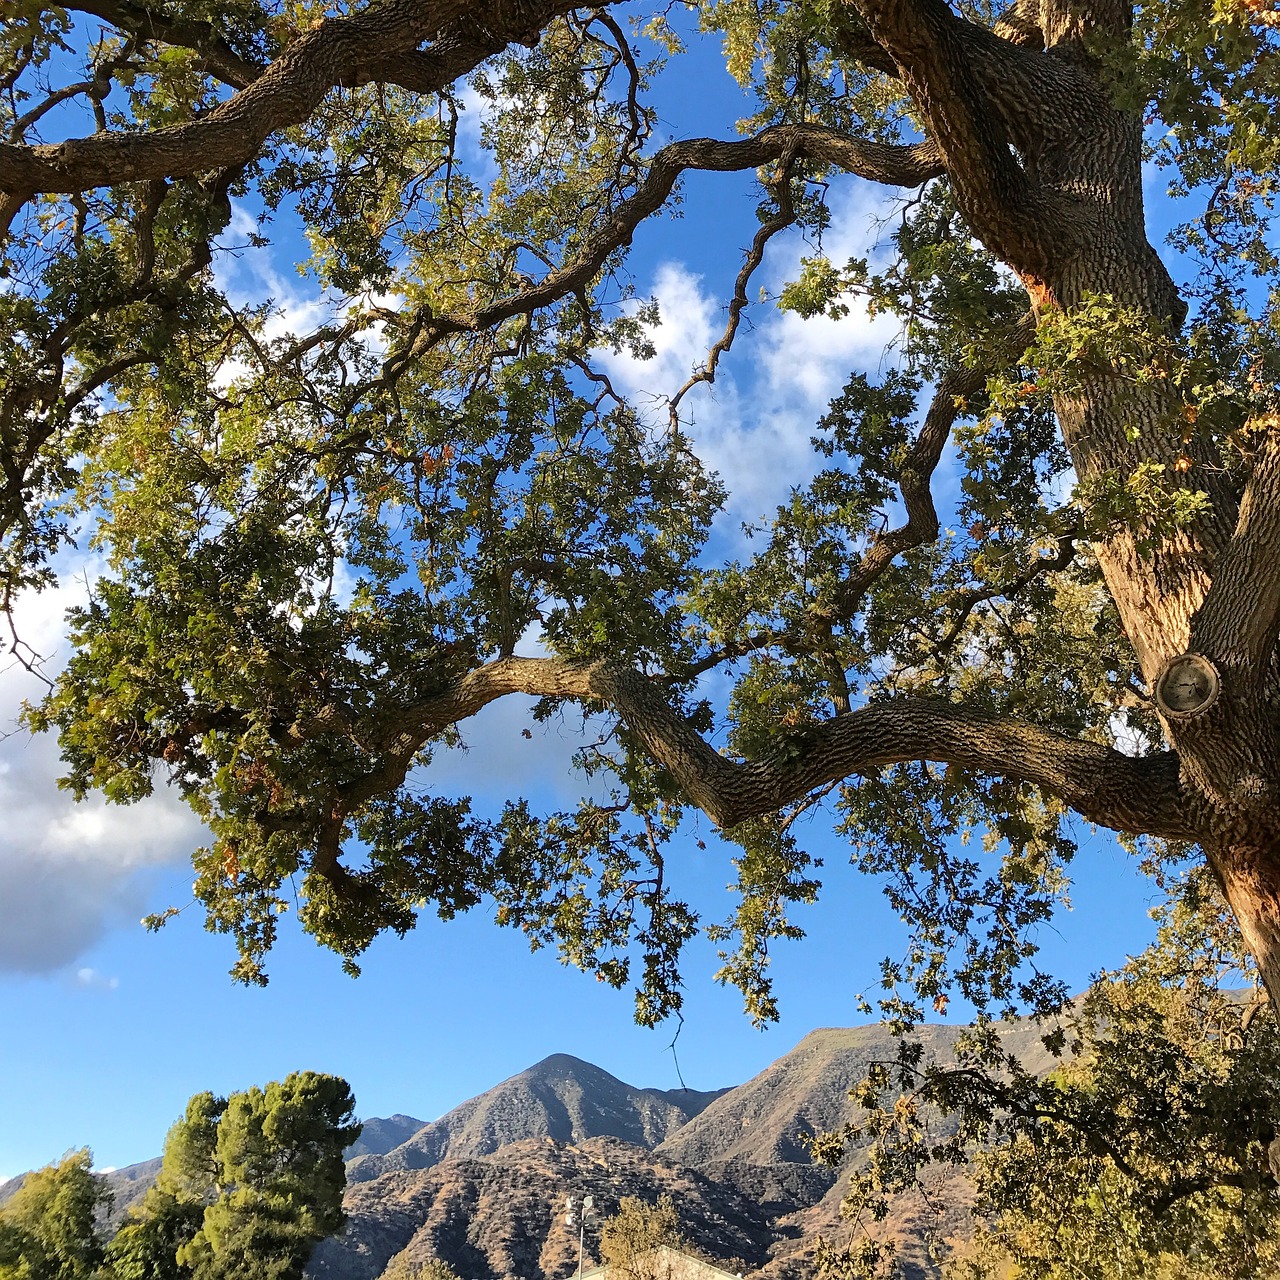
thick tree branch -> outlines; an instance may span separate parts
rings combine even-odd
[[[993,29],[996,36],[1018,46],[1039,52],[1044,49],[1045,41],[1040,18],[1040,0],[1016,0],[1000,15]]]
[[[1240,695],[1259,695],[1270,676],[1272,655],[1280,638],[1280,594],[1273,579],[1280,560],[1280,417],[1259,425],[1266,428],[1241,500],[1235,534],[1217,560],[1211,586],[1192,624],[1191,649],[1210,655]]]
[[[173,16],[152,6],[132,4],[124,0],[82,0],[69,7],[97,17],[119,29],[144,38],[197,52],[204,70],[237,90],[249,87],[270,65],[251,61],[237,55],[212,23]],[[448,81],[450,65],[474,65],[495,51],[491,40],[485,40],[483,28],[457,24],[455,31],[442,33],[429,50],[401,49],[382,55],[373,54],[343,86],[351,89],[367,82],[392,84],[423,94],[436,92]]]
[[[1276,732],[1274,656],[1280,633],[1280,596],[1274,581],[1275,566],[1280,560],[1280,423],[1273,416],[1261,425],[1266,429],[1240,504],[1235,533],[1218,558],[1203,602],[1190,621],[1188,648],[1213,660],[1221,678],[1222,694],[1200,713],[1186,717],[1166,717],[1166,732],[1182,758],[1184,779],[1243,829],[1273,811],[1280,792],[1280,735]],[[1245,906],[1267,901],[1270,894],[1239,898],[1237,881],[1258,873],[1250,857],[1233,871],[1230,857],[1214,861],[1248,938]]]
[[[513,43],[527,42],[554,18],[576,7],[571,0],[490,0],[480,5],[458,0],[385,0],[350,17],[328,19],[299,37],[250,84],[199,121],[143,133],[107,133],[45,146],[0,145],[0,191],[31,197],[38,193],[71,193],[118,183],[180,177],[242,165],[253,159],[271,133],[303,122],[333,87],[359,85],[403,62],[410,65],[419,92],[442,90],[475,67],[479,61]],[[422,43],[431,42],[430,74],[423,74]]]
[[[971,226],[989,247],[1025,277],[1048,279],[1053,261],[1072,245],[1070,206],[1031,179],[1010,148],[1020,144],[1025,149],[1032,141],[1010,125],[1043,120],[1045,86],[1013,85],[1021,109],[1009,102],[1006,81],[1017,73],[1059,72],[1044,58],[1027,52],[956,16],[943,0],[853,0],[873,39],[893,57],[903,81],[924,117],[928,134],[939,145],[960,206]]]
[[[1045,39],[1040,23],[1039,0],[1019,0],[1003,13],[992,29],[955,18],[950,32],[955,52],[969,69],[990,109],[998,115],[1011,143],[1022,152],[1034,152],[1051,143],[1068,143],[1090,135],[1098,119],[1109,115],[1113,107],[1102,86],[1071,61],[1060,57],[1044,57]],[[874,39],[865,20],[847,6],[840,14],[830,37],[837,52],[869,68],[899,79],[901,68],[888,50]]]
[[[1179,784],[1177,758],[1171,753],[1137,759],[1098,744],[1076,740],[1038,726],[939,701],[898,697],[808,727],[785,757],[738,763],[717,753],[670,704],[662,684],[639,672],[604,662],[574,663],[552,658],[498,658],[452,682],[445,691],[401,712],[379,747],[401,760],[427,739],[504,696],[515,693],[600,704],[615,711],[704,813],[726,828],[793,803],[820,786],[867,771],[910,760],[929,760],[1039,785],[1091,821],[1119,830],[1190,840],[1196,833]]]
[[[199,55],[206,70],[233,88],[240,89],[247,87],[265,70],[265,65],[249,61],[236,54],[212,23],[173,15],[156,6],[132,3],[128,0],[77,0],[66,7],[98,18],[122,31],[126,31],[144,40],[155,41],[192,50]]]

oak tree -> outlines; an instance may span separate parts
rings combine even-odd
[[[672,1265],[665,1249],[683,1250],[688,1247],[681,1233],[677,1208],[671,1195],[663,1195],[653,1204],[636,1197],[624,1196],[619,1201],[617,1211],[602,1223],[599,1242],[600,1262],[613,1280],[671,1280]]]
[[[1165,1280],[1258,1279],[1274,1274],[1280,1255],[1280,1205],[1270,1147],[1280,1129],[1280,1029],[1266,1011],[1266,996],[1240,985],[1249,965],[1238,930],[1209,871],[1203,865],[1157,876],[1167,896],[1156,910],[1160,930],[1151,946],[1115,971],[1105,972],[1043,1028],[1052,1068],[1011,1055],[998,1024],[977,1025],[960,1033],[947,1060],[925,1061],[906,1040],[894,1060],[875,1063],[856,1091],[855,1119],[846,1129],[815,1140],[815,1153],[841,1161],[851,1140],[874,1139],[869,1154],[853,1170],[843,1212],[854,1224],[846,1247],[821,1244],[818,1251],[836,1275],[877,1276],[893,1252],[893,1241],[870,1228],[906,1189],[930,1191],[926,1204],[942,1207],[937,1174],[947,1169],[972,1176],[976,1230],[971,1238],[932,1241],[949,1280],[1161,1277]],[[920,1219],[936,1238],[955,1225],[926,1212]]]
[[[771,1015],[767,950],[819,884],[805,813],[828,812],[915,931],[895,1011],[907,1022],[958,992],[985,1009],[1054,1005],[1063,991],[1031,966],[1030,928],[1053,908],[1079,817],[1161,852],[1193,847],[1225,894],[1268,991],[1280,998],[1280,426],[1276,414],[1275,104],[1280,22],[1265,0],[844,0],[734,0],[666,6],[537,0],[317,2],[85,0],[55,6],[15,0],[0,37],[0,175],[4,284],[0,297],[0,605],[51,582],[63,542],[87,537],[106,567],[70,621],[72,659],[28,722],[60,733],[69,788],[128,803],[167,783],[179,789],[212,833],[194,860],[210,926],[236,936],[240,978],[257,980],[296,882],[302,926],[354,964],[375,934],[491,901],[500,919],[619,986],[634,977],[644,1022],[679,1008],[679,948],[702,924],[681,897],[672,835],[695,810],[732,842],[741,906],[717,931],[754,1014]],[[818,464],[737,560],[712,556],[721,486],[699,461],[693,406],[748,340],[743,323],[768,244],[796,228],[812,247],[777,303],[808,317],[865,307],[899,318],[903,340],[886,373],[857,370],[814,429]],[[655,417],[616,388],[605,356],[648,352],[655,308],[630,297],[627,246],[647,223],[680,242],[668,212],[690,175],[755,175],[757,225],[727,299],[726,330]],[[536,718],[581,709],[591,800],[547,815],[517,796],[497,815],[433,788],[431,764],[487,705],[525,694]],[[695,18],[756,101],[747,121],[706,120],[707,137],[660,140],[651,85],[678,81]],[[236,252],[303,231],[320,317],[288,318],[226,283]],[[828,261],[820,246],[834,210],[869,186],[903,198],[896,225],[867,259]],[[1177,223],[1168,249],[1150,241],[1144,165],[1170,184]],[[934,482],[943,457],[957,461],[959,496],[943,504]],[[985,853],[953,841],[978,830]]]

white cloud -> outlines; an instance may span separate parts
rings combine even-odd
[[[650,292],[659,304],[660,323],[648,333],[655,353],[650,359],[641,361],[627,353],[607,354],[603,358],[624,386],[639,396],[665,402],[705,359],[708,350],[718,335],[714,317],[720,301],[702,289],[702,276],[691,273],[683,264],[667,261],[658,266]]]
[[[226,242],[236,246],[235,252],[219,255],[215,268],[218,281],[233,306],[250,312],[269,298],[273,307],[262,324],[262,336],[267,342],[305,336],[325,325],[343,320],[354,308],[396,310],[404,299],[392,292],[369,291],[357,298],[347,298],[324,291],[312,275],[285,275],[280,269],[280,254],[277,246],[249,244],[250,237],[261,231],[255,219],[244,207],[234,202]],[[382,356],[388,350],[384,322],[376,319],[358,333],[357,338],[374,356]],[[223,361],[214,378],[214,385],[222,392],[250,372],[249,366],[237,358]]]
[[[695,386],[680,404],[680,413],[704,463],[720,474],[729,492],[729,512],[734,523],[770,512],[807,464],[808,434],[795,419],[769,412],[770,404],[752,399],[744,403],[736,374],[735,359],[757,335],[742,333],[738,347],[720,361],[715,384]],[[658,304],[660,323],[649,332],[655,355],[644,362],[627,354],[601,353],[598,357],[640,411],[648,410],[655,424],[665,421],[669,400],[704,361],[710,348],[723,332],[722,300],[704,288],[703,279],[679,263],[667,262],[658,267],[650,291]]]
[[[752,302],[730,352],[721,358],[715,384],[694,387],[680,405],[681,414],[704,462],[720,475],[729,492],[727,515],[730,526],[771,515],[793,486],[808,482],[819,464],[810,443],[817,420],[855,368],[876,373],[893,355],[885,355],[899,328],[889,316],[872,320],[858,304],[840,321],[821,316],[808,319],[776,309],[772,303]],[[649,407],[656,422],[665,416],[669,399],[706,357],[710,347],[723,333],[730,282],[715,282],[715,290],[682,263],[666,261],[657,268],[649,291],[659,304],[660,324],[650,331],[656,355],[642,362],[627,354],[599,353],[598,357],[641,411]],[[873,220],[885,212],[884,201],[849,201],[826,235],[824,249],[836,264],[872,251]],[[816,251],[795,236],[774,241],[753,289],[762,282],[774,294],[797,272],[800,257]]]
[[[202,841],[201,827],[175,796],[164,791],[135,807],[110,806],[98,797],[77,803],[56,785],[62,766],[53,737],[33,737],[15,723],[21,700],[39,700],[45,685],[19,662],[12,660],[0,670],[0,713],[5,718],[0,735],[0,813],[5,814],[0,836],[0,971],[48,972],[73,963],[110,928],[137,921],[147,907],[146,871],[160,865],[180,862]],[[53,674],[66,656],[61,649],[65,609],[83,600],[96,565],[63,575],[63,586],[19,600],[15,615],[22,641],[47,658],[45,673]],[[82,968],[74,977],[79,985],[111,990],[112,979]]]
[[[836,319],[821,315],[805,319],[793,311],[777,313],[763,335],[763,371],[774,399],[797,410],[820,416],[856,368],[874,375],[886,364],[896,363],[890,345],[898,335],[898,322],[890,316],[868,317],[864,305],[856,302],[847,317]]]
[[[485,117],[489,109],[489,103],[474,87],[468,84],[457,97],[459,109],[457,132],[459,154],[468,167],[468,171],[483,190],[489,186],[500,174],[492,152],[483,143],[482,134]]]
[[[22,699],[39,700],[46,686],[15,659],[0,666],[0,848],[0,972],[47,973],[62,970],[74,986],[101,993],[117,990],[118,979],[77,961],[110,930],[137,926],[147,909],[150,873],[161,866],[181,866],[208,835],[176,795],[161,787],[150,799],[129,807],[111,806],[96,795],[78,803],[56,785],[62,766],[53,736],[33,736],[16,724]],[[421,783],[442,794],[474,794],[481,809],[514,795],[540,793],[543,804],[570,805],[589,787],[572,773],[571,757],[584,741],[579,722],[570,714],[540,725],[530,722],[532,699],[504,698],[461,726],[469,751],[442,750]],[[62,587],[20,599],[15,618],[26,646],[45,658],[45,673],[52,676],[64,662],[64,615],[68,607],[84,601],[101,565],[89,563],[62,573]],[[535,631],[522,636],[520,651],[534,656],[545,652]]]
[[[75,981],[78,986],[94,990],[109,991],[115,991],[120,987],[118,978],[105,975],[90,967],[81,967],[76,972]]]

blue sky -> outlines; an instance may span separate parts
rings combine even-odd
[[[632,1025],[630,999],[562,966],[551,953],[529,954],[520,936],[493,928],[481,911],[445,926],[429,917],[410,937],[377,942],[358,981],[344,977],[336,959],[288,930],[272,959],[266,990],[238,988],[225,975],[234,957],[228,940],[207,935],[193,907],[155,936],[142,932],[140,916],[190,899],[189,851],[201,840],[199,829],[170,796],[127,810],[73,802],[56,788],[56,744],[15,733],[0,745],[0,1179],[90,1144],[101,1166],[123,1165],[159,1153],[166,1129],[194,1091],[227,1091],[303,1068],[337,1071],[351,1082],[363,1116],[403,1111],[427,1120],[552,1052],[576,1053],[636,1085],[708,1089],[745,1081],[817,1026],[856,1023],[855,994],[874,989],[881,957],[901,952],[902,937],[877,887],[849,869],[840,843],[816,824],[810,851],[826,860],[823,902],[797,915],[809,936],[774,953],[782,1022],[761,1033],[745,1019],[738,994],[711,982],[718,961],[709,945],[692,948],[686,970],[687,1006],[673,1053],[674,1025],[647,1032]],[[694,437],[734,494],[719,536],[731,540],[741,520],[759,518],[809,473],[811,424],[853,368],[878,369],[890,330],[856,312],[843,322],[809,321],[756,307],[717,384],[690,400]],[[641,230],[632,261],[640,295],[657,294],[664,316],[651,363],[614,362],[613,376],[638,395],[672,393],[718,335],[735,273],[755,225],[745,180],[719,177],[689,181],[683,215]],[[1042,934],[1048,964],[1075,986],[1146,942],[1150,888],[1108,836],[1082,830],[1072,911]],[[521,708],[502,703],[466,728],[472,754],[432,770],[438,785],[494,804],[517,790],[547,806],[573,798],[570,730],[551,724],[528,741],[512,730]],[[711,46],[664,88],[658,141],[706,133],[730,137],[739,97]],[[690,835],[679,843],[679,877],[692,902],[712,921],[731,911],[729,852],[703,825],[704,851]],[[60,589],[22,604],[23,636],[44,653],[56,653],[61,611],[84,597],[92,559],[71,557]],[[837,216],[826,243],[833,260],[866,249],[873,219],[885,212],[880,193],[850,182],[832,190]],[[280,246],[230,267],[246,290],[269,288],[295,320],[316,304]],[[39,697],[39,686],[16,665],[0,672],[0,725],[8,727],[22,697]],[[776,290],[804,249],[795,238],[776,245],[760,281]]]

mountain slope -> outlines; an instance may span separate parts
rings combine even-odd
[[[871,1062],[893,1058],[896,1043],[883,1027],[817,1030],[752,1080],[717,1095],[666,1095],[630,1088],[589,1064],[559,1054],[456,1109],[380,1159],[355,1159],[346,1201],[350,1224],[343,1238],[324,1244],[311,1270],[315,1280],[375,1280],[393,1257],[411,1263],[442,1257],[461,1275],[553,1280],[571,1275],[577,1260],[572,1234],[563,1224],[563,1197],[591,1193],[606,1216],[622,1195],[675,1196],[683,1230],[695,1247],[720,1260],[736,1259],[766,1280],[799,1280],[813,1275],[815,1238],[842,1239],[849,1229],[839,1216],[846,1181],[840,1172],[811,1162],[803,1136],[842,1126],[850,1117],[848,1091],[864,1077]],[[917,1280],[938,1275],[925,1239],[967,1234],[970,1191],[964,1171],[939,1173],[936,1198],[904,1197],[877,1231],[900,1241],[896,1276]],[[1007,1048],[1035,1072],[1053,1065],[1032,1024],[1013,1024],[1002,1032]],[[920,1027],[928,1059],[947,1060],[963,1027]],[[600,1126],[642,1135],[639,1142],[578,1135]],[[502,1137],[542,1125],[541,1137],[503,1143]],[[668,1133],[652,1151],[644,1150],[665,1124]],[[675,1106],[690,1118],[682,1124],[662,1104]],[[939,1134],[950,1131],[949,1121],[933,1118]],[[852,1150],[849,1165],[864,1159],[865,1150]]]
[[[368,1181],[394,1171],[430,1168],[444,1159],[487,1156],[514,1142],[537,1138],[577,1144],[595,1137],[612,1137],[644,1148],[655,1147],[724,1092],[664,1091],[631,1087],[597,1067],[569,1055],[556,1054],[466,1102],[385,1153],[360,1154],[348,1164],[349,1181]]]
[[[698,1250],[767,1280],[810,1280],[816,1236],[843,1240],[850,1228],[838,1215],[846,1183],[841,1172],[811,1162],[804,1136],[841,1127],[851,1117],[848,1093],[874,1061],[892,1059],[896,1044],[884,1027],[817,1030],[747,1083],[719,1092],[640,1090],[575,1057],[555,1054],[427,1124],[405,1115],[368,1119],[362,1138],[349,1149],[346,1232],[321,1246],[308,1272],[313,1280],[377,1280],[394,1257],[411,1264],[439,1256],[462,1276],[563,1280],[577,1265],[577,1234],[564,1224],[564,1197],[592,1194],[600,1217],[613,1213],[621,1196],[674,1196],[684,1233]],[[878,1231],[902,1242],[895,1276],[910,1280],[937,1277],[924,1238],[967,1234],[970,1190],[964,1170],[942,1173],[937,1196],[902,1200]],[[1015,1023],[1001,1030],[1007,1050],[1037,1073],[1054,1065],[1034,1024]],[[150,1186],[161,1162],[154,1160],[106,1174],[116,1194],[116,1216]],[[918,1029],[928,1059],[949,1059],[962,1026],[928,1026]],[[588,1259],[597,1240],[598,1221],[585,1233]],[[932,1117],[937,1135],[951,1131],[947,1119]],[[17,1178],[0,1190],[0,1200],[22,1183]],[[852,1150],[849,1166],[865,1158],[865,1150]]]
[[[683,1230],[704,1250],[753,1270],[765,1262],[773,1239],[773,1223],[761,1206],[693,1171],[669,1164],[640,1147],[609,1137],[596,1137],[571,1146],[546,1138],[521,1141],[483,1158],[448,1158],[427,1169],[401,1169],[350,1186],[344,1203],[350,1220],[342,1236],[322,1243],[307,1272],[315,1280],[375,1280],[398,1254],[410,1263],[441,1257],[462,1276],[557,1277],[570,1275],[577,1265],[577,1232],[565,1224],[565,1196],[593,1195],[600,1218],[612,1214],[623,1196],[638,1196],[649,1201],[670,1193],[678,1205]],[[587,1260],[597,1235],[598,1220],[587,1227]]]
[[[811,1163],[802,1137],[837,1127],[848,1118],[848,1090],[864,1077],[870,1062],[887,1054],[887,1036],[879,1026],[846,1029],[822,1029],[811,1032],[792,1050],[752,1079],[722,1095],[655,1149],[661,1157],[695,1167],[730,1162],[759,1165]]]
[[[808,1033],[795,1048],[745,1083],[723,1093],[655,1149],[658,1156],[699,1169],[730,1163],[748,1165],[811,1164],[803,1136],[838,1128],[849,1119],[848,1091],[862,1079],[872,1061],[892,1059],[896,1044],[884,1026],[872,1025],[853,1028],[824,1028]],[[1035,1073],[1048,1069],[1054,1061],[1040,1043],[1041,1028],[1017,1022],[1003,1031],[1006,1048]],[[929,1025],[917,1029],[928,1061],[949,1059],[957,1037],[966,1029],[961,1026]]]
[[[363,1155],[381,1155],[395,1148],[418,1133],[428,1122],[406,1115],[398,1113],[386,1118],[375,1117],[363,1120],[360,1137],[345,1151],[348,1161]]]
[[[883,1026],[875,1025],[853,1028],[823,1028],[809,1033],[795,1048],[747,1082],[723,1094],[655,1149],[655,1157],[694,1168],[723,1187],[758,1203],[772,1218],[776,1239],[764,1274],[771,1280],[813,1275],[813,1248],[818,1236],[839,1240],[849,1229],[840,1212],[847,1184],[843,1171],[813,1163],[805,1143],[806,1136],[841,1128],[851,1117],[850,1089],[861,1081],[872,1062],[893,1060],[897,1043]],[[929,1203],[917,1196],[901,1197],[878,1232],[900,1242],[896,1276],[933,1277],[938,1271],[928,1255],[926,1238],[931,1232],[940,1239],[968,1235],[971,1187],[964,1171],[940,1171]],[[1045,1029],[1029,1022],[1016,1022],[1001,1029],[1005,1049],[1036,1074],[1050,1069],[1056,1062],[1040,1041]],[[948,1061],[964,1026],[928,1025],[916,1029],[928,1061]],[[939,1138],[954,1131],[954,1121],[934,1114],[925,1117]],[[866,1146],[849,1149],[845,1170],[865,1160]]]

